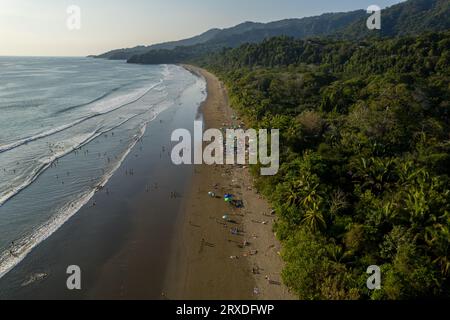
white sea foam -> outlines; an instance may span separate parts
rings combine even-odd
[[[8,152],[21,145],[15,146],[11,144],[26,144],[47,137],[56,137],[54,143],[59,144],[56,134],[74,127],[76,129],[87,117],[91,119],[100,114],[106,114],[138,101],[153,89],[161,101],[157,102],[153,99],[143,99],[143,103],[137,108],[132,107],[133,115],[129,117],[122,117],[128,113],[128,108],[121,109],[119,118],[115,119],[120,121],[109,121],[109,126],[104,127],[102,122],[94,132],[83,133],[79,132],[69,138],[77,140],[66,144],[62,144],[60,148],[55,148],[56,153],[42,158],[39,165],[23,182],[8,193],[0,196],[0,211],[3,204],[29,186],[58,159],[67,155],[75,150],[88,144],[100,136],[112,130],[137,117],[142,117],[147,120],[138,128],[138,132],[126,147],[124,145],[125,150],[121,149],[121,155],[102,177],[100,182],[93,188],[80,193],[66,204],[62,207],[51,209],[52,217],[43,224],[37,223],[33,231],[15,241],[14,246],[0,253],[0,278],[4,276],[26,257],[33,249],[57,230],[87,203],[88,203],[98,189],[106,185],[136,144],[144,135],[148,123],[155,119],[157,115],[171,105],[176,105],[174,100],[178,99],[179,90],[185,90],[187,82],[180,82],[177,74],[180,68],[175,66],[164,66],[162,71],[158,70],[159,74],[163,79],[149,87],[138,89],[121,98],[115,95],[108,97],[110,104],[96,101],[95,105],[84,105],[82,111],[88,110],[92,113],[70,123],[58,127],[29,137],[30,141],[18,141],[0,147],[0,152]],[[147,109],[142,108],[147,103],[152,103]],[[69,134],[64,133],[64,139],[72,133],[72,128]],[[174,85],[169,82],[173,80]],[[12,240],[7,237],[3,239]],[[99,120],[104,119],[100,116]]]
[[[72,147],[65,149],[63,149],[44,159],[39,160],[42,165],[36,168],[25,178],[21,184],[8,190],[0,195],[0,207],[13,197],[15,196],[30,185],[57,160],[82,147],[98,137],[119,127],[130,120],[142,115],[155,108],[153,104],[149,109],[141,113],[129,117],[112,127],[105,130],[95,132],[84,135],[80,135],[77,137],[71,139],[77,139],[78,141],[74,143]],[[164,108],[170,105],[167,101],[163,101],[158,109],[155,109],[154,112],[160,113]]]
[[[4,145],[0,145],[0,153],[9,151],[27,143],[41,139],[55,134],[73,127],[94,117],[109,113],[139,100],[153,89],[162,84],[163,80],[158,81],[160,82],[154,84],[147,88],[143,88],[139,89],[134,92],[119,96],[113,99],[106,99],[93,105],[91,109],[92,113],[82,118],[67,124],[62,125],[32,136]]]
[[[104,176],[102,180],[96,187],[81,195],[76,199],[68,203],[63,207],[49,220],[38,228],[28,236],[16,242],[13,247],[12,247],[0,254],[0,278],[1,278],[14,268],[18,264],[38,245],[56,231],[74,215],[85,205],[87,204],[99,189],[104,187],[118,169],[139,140],[144,136],[148,123],[156,118],[157,114],[153,113],[153,117],[142,125],[138,134],[133,137],[132,142],[126,151],[117,162],[110,172]]]

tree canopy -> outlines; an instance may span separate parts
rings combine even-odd
[[[358,41],[323,39],[298,40],[287,37],[271,38],[259,44],[247,44],[235,49],[227,49],[198,58],[195,62],[218,74],[226,83],[232,105],[244,118],[248,126],[256,128],[278,128],[281,132],[281,169],[278,175],[271,177],[257,177],[257,185],[276,210],[278,220],[275,230],[283,245],[282,255],[286,263],[283,273],[284,282],[303,299],[406,299],[450,296],[450,260],[449,255],[450,231],[450,153],[449,92],[450,31],[390,39],[369,39]],[[382,267],[382,290],[368,291],[366,268],[372,264]]]

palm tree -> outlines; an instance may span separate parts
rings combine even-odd
[[[304,217],[302,221],[303,225],[304,225],[314,232],[324,228],[326,227],[326,223],[323,214],[320,210],[320,202],[321,201],[312,203],[311,208],[306,211]]]
[[[286,200],[288,205],[291,206],[296,206],[300,203],[301,199],[301,195],[298,191],[297,189],[290,187],[288,187],[288,189],[286,193]]]

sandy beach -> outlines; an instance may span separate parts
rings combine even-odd
[[[146,132],[102,190],[98,190],[90,201],[48,238],[28,254],[25,259],[0,280],[0,300],[7,299],[134,299],[142,300],[162,299],[163,283],[172,242],[177,231],[175,223],[190,184],[194,168],[190,166],[177,166],[172,163],[170,155],[171,144],[171,133],[178,128],[192,129],[202,97],[203,83],[199,82],[181,94],[179,103],[163,112],[147,126]],[[82,272],[82,290],[69,291],[66,286],[67,275],[66,270],[69,265],[78,265]],[[87,147],[95,154],[94,150],[104,144],[108,140],[102,136]],[[75,155],[69,154],[67,160],[76,159]],[[61,159],[59,166],[64,166],[65,159]],[[180,74],[189,74],[180,68]]]
[[[196,167],[193,178],[190,191],[182,206],[183,213],[178,216],[176,238],[173,242],[173,247],[166,278],[164,296],[171,299],[294,299],[281,280],[282,261],[279,255],[280,245],[272,230],[275,219],[268,204],[253,188],[253,182],[248,169],[244,166],[213,166],[204,165]],[[221,82],[212,74],[205,70],[192,66],[183,66],[188,70],[206,79],[208,95],[200,110],[204,116],[205,129],[228,127],[239,123],[235,114],[229,105],[226,90]],[[234,208],[220,197],[227,193],[231,193],[244,202],[244,209]],[[233,222],[226,222],[221,218],[227,214]],[[207,192],[214,192],[219,198],[210,198]],[[235,235],[230,231],[236,228],[240,231]]]
[[[281,283],[282,260],[279,255],[280,245],[272,231],[275,217],[271,215],[271,209],[252,187],[253,183],[247,167],[239,166],[175,166],[170,160],[171,132],[177,128],[192,128],[195,119],[202,114],[206,128],[229,127],[239,122],[229,105],[225,88],[215,76],[197,67],[185,66],[190,72],[207,80],[208,97],[199,108],[192,100],[198,93],[197,87],[186,93],[186,106],[168,109],[149,125],[146,133],[102,191],[98,192],[77,214],[35,249],[15,268],[0,281],[0,299],[202,299],[289,299],[294,298]],[[83,276],[83,287],[81,291],[69,291],[66,287],[66,267],[73,264],[80,265]],[[244,203],[244,208],[234,208],[220,197],[229,192]],[[207,194],[212,191],[219,197],[213,199]],[[223,221],[223,215],[228,215],[231,221]]]

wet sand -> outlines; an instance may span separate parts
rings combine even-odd
[[[174,238],[176,220],[193,173],[192,166],[176,166],[172,164],[169,153],[171,149],[170,135],[174,129],[183,128],[192,129],[199,105],[188,103],[181,107],[175,106],[160,114],[148,127],[142,141],[137,143],[124,162],[107,184],[104,189],[96,193],[90,202],[45,241],[38,246],[17,266],[0,280],[0,300],[5,299],[162,299],[163,281],[168,261],[171,242]],[[66,286],[67,275],[66,270],[69,265],[79,265],[82,273],[82,291],[69,291]],[[172,195],[173,191],[178,195],[175,199]],[[195,96],[197,91],[190,93]]]
[[[280,246],[272,231],[274,219],[267,203],[252,187],[253,183],[247,168],[239,166],[174,166],[169,156],[171,131],[178,128],[192,129],[194,119],[198,116],[196,105],[186,108],[172,108],[164,112],[150,124],[142,141],[138,143],[107,185],[90,202],[48,239],[37,247],[14,269],[0,280],[0,299],[235,299],[293,299],[281,282],[282,261],[278,254]],[[231,125],[234,114],[229,106],[225,89],[213,75],[201,69],[185,66],[194,74],[202,76],[207,80],[208,98],[200,107],[207,128],[219,128]],[[69,265],[80,265],[82,272],[82,291],[69,291],[66,287],[66,270]],[[231,193],[244,202],[246,208],[240,209],[233,208],[221,199],[213,199],[207,195],[211,190],[220,195]],[[233,223],[222,221],[223,214],[228,214]],[[239,229],[238,235],[230,233],[233,228]]]
[[[179,215],[176,237],[173,246],[165,283],[165,295],[170,299],[276,299],[294,299],[281,282],[282,261],[279,255],[280,245],[272,231],[274,220],[267,202],[259,196],[252,186],[253,182],[248,169],[244,166],[213,166],[204,165],[196,167],[190,190],[182,208],[183,214]],[[201,107],[206,129],[227,127],[239,123],[233,111],[229,106],[226,90],[216,77],[203,69],[191,66],[184,66],[185,68],[207,80],[208,97]],[[214,192],[219,196],[229,193],[236,195],[236,198],[244,202],[245,207],[241,209],[233,208],[221,198],[210,198],[207,192]],[[227,214],[233,222],[226,222],[221,218]],[[239,230],[239,234],[232,234],[231,229]]]

